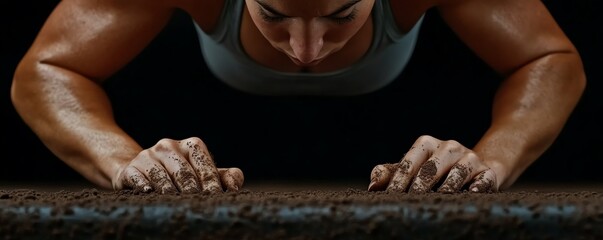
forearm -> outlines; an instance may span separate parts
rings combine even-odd
[[[50,64],[33,61],[25,59],[20,65],[15,74],[12,89],[12,97],[15,108],[25,122],[37,135],[41,140],[55,155],[90,181],[104,188],[111,188],[111,181],[120,166],[132,159],[141,151],[141,147],[117,126],[113,118],[112,110],[107,96],[101,87],[96,83],[72,71]]]
[[[490,127],[474,149],[496,172],[500,190],[509,187],[520,175],[530,165],[546,151],[558,136],[581,96],[586,82],[580,58],[576,53],[569,52],[567,53],[554,53],[538,59],[517,70],[505,80],[499,89],[493,103],[492,122]]]

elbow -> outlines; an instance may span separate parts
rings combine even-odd
[[[579,66],[580,72],[577,79],[578,90],[580,93],[580,95],[582,95],[586,89],[587,85],[587,79],[586,74],[583,67],[581,61],[580,64],[580,68]]]
[[[556,51],[541,57],[533,63],[529,76],[531,79],[540,79],[549,83],[549,91],[555,92],[555,94],[563,97],[563,99],[567,99],[568,107],[574,107],[586,91],[587,83],[586,75],[582,60],[579,54],[575,51]]]
[[[577,96],[578,101],[581,98],[586,90],[587,84],[587,78],[583,64],[580,55],[577,53],[571,53],[572,57],[567,60],[572,62],[569,65],[571,70],[569,71],[571,75],[566,78],[567,80],[568,78],[567,87],[570,95]]]
[[[32,111],[33,108],[40,107],[39,96],[45,91],[44,80],[41,76],[42,76],[40,65],[40,61],[28,58],[24,58],[18,65],[14,71],[10,89],[10,97],[13,106],[19,115],[26,118],[27,113]]]
[[[27,97],[31,95],[31,90],[27,87],[31,85],[31,74],[32,68],[31,64],[25,61],[21,61],[18,65],[13,74],[10,90],[10,96],[13,107],[19,112],[25,104]]]

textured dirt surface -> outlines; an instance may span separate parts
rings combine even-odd
[[[363,189],[351,188],[339,190],[261,191],[245,189],[237,193],[209,194],[145,194],[128,191],[100,191],[91,187],[78,191],[44,191],[28,189],[16,189],[4,190],[0,190],[0,238],[5,239],[179,239],[187,238],[202,239],[378,239],[403,238],[444,239],[603,239],[603,193],[599,191],[560,191],[556,192],[522,191],[481,194],[466,193],[446,194],[435,193],[417,194],[369,192]]]

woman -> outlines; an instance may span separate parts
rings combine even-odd
[[[586,81],[579,54],[539,0],[480,1],[476,0],[244,0],[212,0],[100,1],[64,0],[59,3],[16,70],[12,88],[12,99],[19,114],[54,154],[89,180],[102,187],[117,189],[132,188],[139,191],[177,192],[192,193],[202,191],[239,190],[243,183],[243,172],[237,168],[217,168],[203,141],[198,136],[182,140],[162,139],[153,147],[144,149],[115,124],[108,98],[100,85],[139,53],[167,23],[175,9],[185,10],[195,22],[204,56],[212,72],[230,86],[249,93],[272,95],[356,95],[372,92],[390,83],[402,71],[411,55],[423,15],[428,9],[437,8],[444,20],[473,51],[506,79],[494,99],[491,125],[477,144],[470,148],[454,140],[441,140],[428,135],[419,137],[399,163],[374,166],[368,190],[424,192],[433,190],[448,193],[462,191],[465,187],[472,192],[496,191],[510,187],[518,176],[550,146],[560,132],[583,92]]]

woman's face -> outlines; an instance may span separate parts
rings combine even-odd
[[[284,53],[295,63],[300,66],[314,66],[329,55],[338,51],[352,38],[365,23],[370,15],[375,0],[246,0],[246,4],[252,19],[259,30],[274,48]]]

